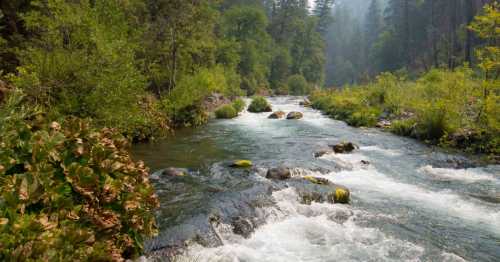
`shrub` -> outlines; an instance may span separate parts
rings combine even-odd
[[[111,129],[96,130],[90,127],[88,122],[71,117],[61,124],[54,122],[48,125],[39,111],[28,109],[23,105],[21,95],[15,91],[0,108],[0,260],[95,261],[115,261],[136,257],[141,254],[143,237],[155,235],[156,231],[153,209],[158,206],[158,200],[148,179],[148,171],[142,162],[134,162],[127,151],[128,142],[122,135]]]
[[[242,112],[245,108],[246,104],[244,100],[240,98],[239,98],[235,100],[234,100],[232,104],[233,108],[238,112]]]
[[[238,111],[232,106],[234,105],[224,105],[216,110],[215,113],[216,117],[219,119],[229,119],[234,118],[238,116]]]
[[[310,89],[309,85],[303,75],[293,75],[289,77],[287,81],[290,94],[295,95],[304,95],[309,93]]]
[[[272,110],[271,106],[264,97],[256,96],[258,97],[254,97],[248,109],[249,112],[257,113],[264,112],[271,112]]]

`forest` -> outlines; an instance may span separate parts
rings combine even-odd
[[[153,212],[159,204],[145,164],[132,158],[129,152],[130,145],[173,136],[178,129],[189,127],[202,128],[212,118],[234,118],[245,109],[244,97],[290,96],[308,96],[313,108],[355,127],[379,127],[399,135],[412,137],[429,144],[473,154],[479,154],[492,163],[500,162],[500,2],[492,0],[104,0],[9,0],[0,2],[0,213],[0,261],[121,261],[143,255],[143,240],[158,233]]]

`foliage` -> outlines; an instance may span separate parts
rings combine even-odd
[[[67,260],[90,261],[120,261],[124,259],[137,257],[142,251],[143,237],[154,235],[156,231],[153,210],[159,205],[152,186],[148,180],[148,171],[142,162],[133,162],[127,151],[128,141],[113,129],[98,130],[91,128],[88,122],[73,118],[68,118],[61,124],[54,122],[47,124],[41,111],[30,109],[26,107],[19,92],[14,92],[0,108],[0,187],[2,192],[0,198],[0,260],[37,260],[58,261]]]
[[[239,98],[238,98],[233,101],[232,105],[237,112],[241,112],[245,109],[246,105],[245,101],[243,99]]]
[[[238,113],[238,111],[232,106],[234,105],[224,105],[216,110],[215,112],[216,118],[221,119],[229,119],[237,117]]]
[[[310,97],[314,107],[323,111],[336,119],[343,120],[354,126],[374,126],[380,118],[392,120],[391,131],[397,134],[414,137],[432,143],[461,148],[469,151],[496,154],[500,153],[499,138],[498,89],[485,102],[481,87],[485,80],[475,78],[473,72],[470,68],[465,67],[453,71],[433,69],[415,81],[409,81],[404,78],[388,73],[381,74],[376,82],[365,85],[348,87],[338,90],[316,91]],[[484,103],[489,103],[488,110],[484,109]]]
[[[310,87],[305,78],[301,75],[293,75],[288,78],[288,85],[289,93],[293,95],[304,95],[309,93],[310,91]]]
[[[264,112],[268,112],[272,111],[271,106],[265,98],[260,96],[255,96],[257,97],[254,97],[251,103],[248,108],[249,113],[250,112],[257,113]]]
[[[224,68],[220,67],[217,67],[213,69],[202,69],[194,75],[183,78],[163,101],[163,107],[176,125],[185,126],[197,126],[205,123],[208,119],[208,115],[201,106],[204,99],[213,93],[226,93],[229,89],[229,85],[231,84],[226,77]]]

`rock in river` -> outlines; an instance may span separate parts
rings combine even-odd
[[[283,111],[275,111],[277,112],[273,112],[271,115],[270,114],[268,118],[271,119],[280,119],[284,117],[286,113]]]
[[[291,178],[291,173],[289,168],[281,167],[277,167],[279,168],[271,168],[267,171],[266,178],[271,179],[285,180]]]
[[[332,147],[335,153],[340,154],[345,153],[349,153],[359,148],[359,147],[351,142],[344,142],[334,145],[329,146]]]
[[[189,172],[185,169],[177,168],[170,167],[162,171],[162,175],[170,177],[180,177],[187,176],[185,175]]]
[[[254,231],[254,227],[251,221],[240,216],[238,216],[232,220],[233,233],[243,236],[244,238],[248,238]]]
[[[300,119],[304,116],[303,115],[301,112],[291,112],[287,115],[287,119],[291,120],[295,120]]]
[[[230,167],[237,168],[247,168],[252,166],[252,162],[249,160],[237,160],[233,162],[230,166]]]

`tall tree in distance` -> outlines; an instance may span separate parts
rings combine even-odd
[[[335,1],[336,0],[314,0],[315,4],[315,6],[313,10],[313,14],[318,18],[317,27],[317,31],[321,33],[323,35],[325,35],[328,29],[328,28],[332,21],[332,7]]]
[[[369,58],[373,58],[372,50],[375,43],[379,37],[383,29],[381,8],[379,0],[372,0],[370,5],[366,16],[364,32],[365,40],[365,53]],[[369,68],[367,70],[371,76],[373,70]]]

